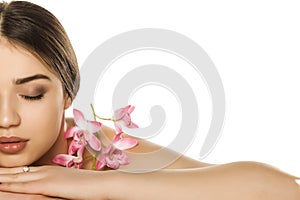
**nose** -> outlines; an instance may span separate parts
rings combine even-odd
[[[17,111],[17,104],[14,100],[10,98],[6,95],[4,98],[4,96],[0,96],[0,128],[8,128],[12,127],[17,126],[20,124],[21,119]]]

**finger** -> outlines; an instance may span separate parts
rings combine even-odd
[[[22,194],[39,195],[43,196],[44,197],[49,197],[49,199],[65,199],[64,197],[68,196],[68,195],[72,194],[73,190],[73,187],[69,187],[69,189],[67,190],[60,191],[56,188],[50,187],[45,184],[42,184],[41,181],[32,181],[30,182],[24,182],[10,183],[6,183],[0,184],[0,192],[6,192]],[[57,187],[61,188],[61,185]]]
[[[25,168],[28,167],[30,172],[33,172],[39,170],[40,167],[24,166],[22,167],[6,168],[0,168],[0,175],[3,174],[10,174],[23,173]]]
[[[1,168],[2,172],[2,175],[0,172],[0,183],[9,182],[24,182],[40,180],[50,175],[50,174],[54,174],[55,175],[57,169],[63,170],[67,170],[67,168],[63,168],[58,166],[41,166],[39,167],[30,167],[30,169],[28,172],[24,172],[23,169],[24,168],[19,167],[7,169]]]
[[[30,182],[14,182],[4,183],[0,184],[0,189],[1,191],[17,193],[35,194],[39,194],[42,195],[43,191],[42,192],[39,186],[37,181],[32,181]]]
[[[38,180],[42,178],[42,173],[40,173],[37,171],[33,172],[28,172],[14,173],[4,174],[0,174],[0,183],[4,183],[11,182],[11,183],[18,182],[26,182]]]

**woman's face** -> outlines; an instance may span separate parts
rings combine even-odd
[[[3,38],[0,38],[0,167],[9,167],[29,165],[37,160],[45,154],[55,143],[62,130],[64,118],[64,111],[67,106],[65,102],[64,94],[61,83],[57,77],[53,74],[35,57],[23,48],[17,46],[13,46]]]

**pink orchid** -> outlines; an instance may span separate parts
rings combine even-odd
[[[122,132],[118,132],[120,133],[116,134],[113,140],[112,144],[111,144],[104,149],[102,151],[100,156],[98,157],[96,165],[96,169],[99,170],[103,168],[105,166],[107,166],[113,169],[117,169],[120,165],[124,165],[129,164],[129,159],[123,151],[124,150],[129,149],[135,147],[138,143],[138,141],[134,139],[130,138],[121,138]]]
[[[52,161],[53,162],[60,165],[70,168],[74,166],[76,168],[81,168],[82,166],[83,158],[83,154],[85,147],[86,146],[82,146],[82,147],[78,149],[77,154],[77,156],[70,155],[66,154],[59,154],[54,157]]]
[[[68,130],[65,135],[65,138],[69,138],[73,137],[74,138],[70,146],[69,150],[69,154],[73,154],[79,148],[87,143],[96,151],[100,151],[101,147],[101,143],[97,137],[92,133],[94,133],[100,130],[102,124],[99,122],[86,120],[82,112],[76,109],[73,110],[74,118],[75,122],[77,126],[73,127],[69,129]]]
[[[120,124],[124,125],[125,127],[132,128],[138,128],[138,125],[137,125],[131,121],[131,117],[130,115],[134,110],[135,107],[130,105],[127,106],[123,108],[118,109],[114,112],[114,116],[113,119],[115,122],[115,127],[121,128],[121,126]]]
[[[109,145],[105,149],[104,148],[102,153],[98,158],[96,164],[96,168],[97,170],[101,170],[104,166],[108,166],[110,168],[115,169],[119,168],[120,165],[125,165],[129,164],[129,159],[126,154],[122,151],[113,147],[113,145]]]
[[[86,140],[84,138],[84,131],[79,129],[79,128],[75,126],[67,130],[66,134],[64,135],[67,136],[69,136],[73,134],[73,139],[70,144],[69,146],[68,153],[69,155],[73,155],[81,148],[87,144]],[[69,137],[65,137],[67,138]]]
[[[134,139],[130,138],[122,138],[122,132],[120,132],[115,135],[112,143],[114,147],[120,150],[125,150],[135,147],[138,143],[138,141]]]
[[[128,106],[119,109],[114,112],[114,118],[102,118],[96,115],[94,111],[92,104],[91,106],[93,111],[94,117],[103,120],[112,120],[115,124],[116,130],[116,134],[111,144],[104,148],[101,147],[101,143],[99,139],[94,134],[99,131],[102,125],[100,122],[86,120],[82,112],[78,110],[74,109],[73,113],[76,126],[68,129],[65,134],[65,138],[73,138],[69,146],[68,154],[60,154],[55,156],[52,161],[57,164],[62,165],[69,168],[73,167],[78,168],[82,167],[84,158],[83,157],[84,150],[87,148],[92,155],[96,165],[96,167],[93,163],[93,170],[94,167],[98,170],[102,169],[104,166],[108,166],[109,168],[116,169],[121,165],[129,164],[129,159],[123,150],[129,149],[134,147],[138,144],[137,140],[130,138],[122,138],[123,131],[122,130],[122,126],[125,126],[129,128],[139,128],[136,124],[131,121],[130,114],[134,111],[134,106]],[[92,147],[93,151],[91,151],[88,147]]]

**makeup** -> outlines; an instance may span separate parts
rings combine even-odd
[[[21,151],[25,148],[27,143],[29,140],[17,137],[2,137],[4,136],[0,137],[0,152],[8,154],[15,154]]]
[[[47,91],[46,87],[42,86],[30,86],[32,87],[28,87],[25,89],[21,88],[20,91],[21,92],[18,92],[20,96],[26,100],[39,100],[43,98],[45,93],[47,92]]]

